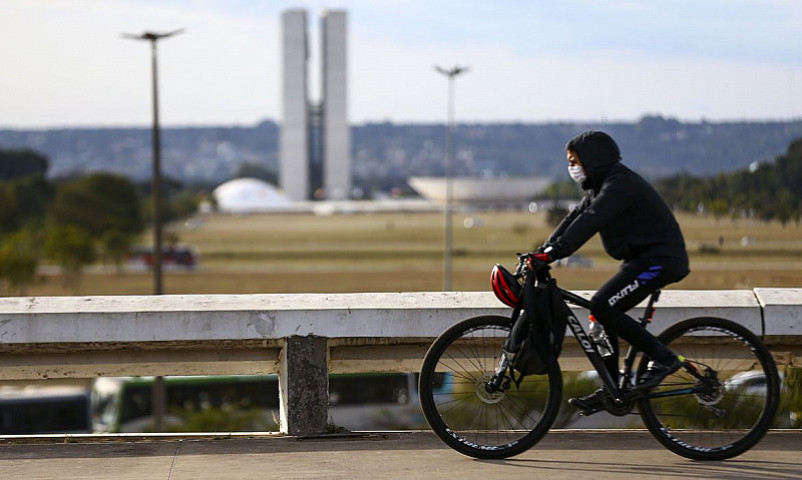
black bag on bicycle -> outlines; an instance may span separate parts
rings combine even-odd
[[[535,284],[531,275],[524,283],[521,300],[514,310],[512,317],[513,322],[510,333],[503,345],[503,350],[513,369],[523,376],[545,374],[559,357],[565,333],[569,311],[562,298],[553,279]],[[532,305],[532,311],[525,311],[522,305]]]

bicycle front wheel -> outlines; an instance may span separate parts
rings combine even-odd
[[[640,413],[647,428],[668,449],[679,455],[696,460],[722,460],[742,454],[756,444],[768,430],[779,405],[780,383],[775,363],[769,351],[751,331],[732,321],[716,318],[699,318],[684,321],[671,327],[657,337],[676,353],[684,356],[697,371],[700,377],[692,375],[684,368],[669,376],[656,388],[640,401]],[[643,358],[638,369],[639,378],[645,371],[649,358]]]
[[[501,362],[502,346],[510,331],[510,318],[498,316],[482,316],[465,320],[448,329],[435,340],[424,358],[419,379],[419,394],[422,411],[433,431],[450,447],[468,456],[484,459],[504,458],[519,454],[531,447],[547,433],[558,413],[562,387],[561,373],[556,362],[547,374],[526,376],[519,385],[506,376],[501,388],[488,390],[487,385]]]

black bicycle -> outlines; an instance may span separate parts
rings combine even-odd
[[[576,316],[571,313],[568,317],[568,329],[577,340],[606,388],[605,411],[620,417],[637,410],[651,434],[664,446],[678,455],[697,460],[721,460],[740,455],[755,445],[766,433],[779,406],[780,382],[776,366],[770,353],[758,337],[746,328],[730,320],[708,317],[688,319],[669,327],[657,337],[681,357],[683,366],[651,390],[641,392],[636,385],[646,370],[649,358],[630,347],[625,356],[619,382],[615,382],[605,367],[598,346],[590,338]],[[516,378],[501,347],[509,333],[514,319],[501,316],[479,316],[459,322],[442,333],[429,348],[422,364],[419,381],[420,402],[424,415],[434,432],[449,446],[462,454],[481,459],[500,459],[520,454],[535,445],[553,425],[561,405],[562,377],[559,365],[555,361],[546,374]],[[530,270],[525,255],[519,255],[519,264],[513,276],[520,282],[551,281],[550,267],[545,263],[536,263]],[[559,288],[564,301],[586,309],[591,305],[588,299]],[[640,323],[645,328],[652,319],[659,294],[658,290],[652,294]]]

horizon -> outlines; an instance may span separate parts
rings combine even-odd
[[[568,125],[635,125],[647,118],[660,118],[666,121],[676,121],[682,125],[701,125],[705,124],[718,125],[747,124],[796,123],[802,122],[802,116],[791,118],[784,118],[728,119],[716,120],[706,119],[688,120],[654,114],[645,114],[633,120],[616,120],[612,119],[598,120],[560,120],[524,121],[508,120],[456,121],[455,126],[486,125],[522,125],[535,126]],[[152,124],[144,123],[139,125],[90,125],[59,125],[36,127],[21,127],[0,125],[0,131],[37,131],[72,130],[152,130]],[[160,124],[161,130],[178,129],[234,128],[256,128],[263,123],[269,122],[280,128],[280,120],[265,118],[249,124],[181,124],[170,125]],[[379,120],[377,121],[349,122],[350,128],[357,128],[367,126],[388,124],[396,126],[446,126],[446,121],[407,121]]]
[[[679,5],[663,0],[640,3],[624,0],[521,3],[510,0],[494,2],[444,0],[434,4],[421,0],[392,1],[342,0],[335,5],[348,13],[349,123],[444,124],[446,118],[447,82],[432,66],[466,65],[471,70],[456,81],[456,123],[630,123],[649,113],[688,122],[796,121],[802,116],[802,50],[802,2],[742,0],[690,0]],[[120,34],[186,28],[183,34],[159,43],[160,120],[164,127],[246,126],[280,117],[280,14],[290,8],[305,8],[309,14],[310,54],[310,98],[319,100],[318,13],[328,2],[275,0],[271,2],[170,0],[161,2],[142,0],[5,0],[0,7],[7,28],[0,30],[0,42],[14,46],[3,51],[5,74],[0,77],[0,129],[133,128],[151,124],[149,45],[120,38]]]

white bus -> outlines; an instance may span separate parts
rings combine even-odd
[[[278,383],[276,375],[230,375],[226,376],[177,376],[164,378],[167,405],[164,423],[166,431],[278,431]],[[378,430],[427,428],[420,411],[417,395],[417,373],[371,373],[367,374],[332,374],[329,381],[330,423],[351,430]],[[146,432],[152,429],[151,397],[154,377],[115,377],[97,379],[92,389],[92,423],[94,432]]]

